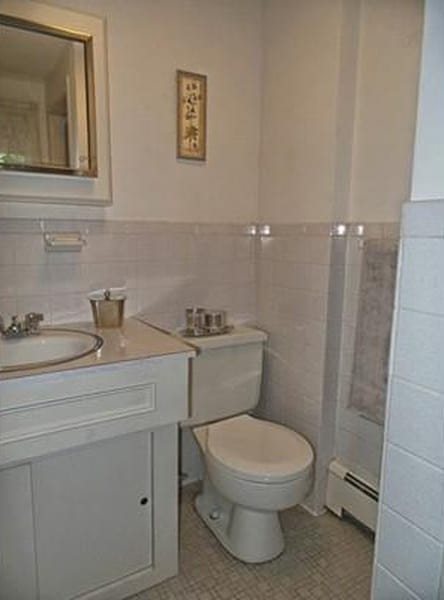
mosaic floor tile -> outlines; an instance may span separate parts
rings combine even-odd
[[[369,600],[373,549],[373,541],[370,534],[353,523],[339,519],[329,513],[315,518],[299,507],[285,511],[281,516],[286,539],[286,549],[283,555],[272,562],[260,565],[247,565],[236,560],[222,548],[194,511],[193,500],[198,488],[189,485],[182,494],[180,530],[180,575],[127,600],[360,600]]]

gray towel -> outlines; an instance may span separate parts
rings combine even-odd
[[[395,289],[398,240],[369,239],[364,241],[355,342],[353,367],[349,401],[349,406],[361,412],[363,416],[381,424],[384,420],[391,330]]]

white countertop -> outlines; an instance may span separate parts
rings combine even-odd
[[[98,334],[105,341],[100,349],[80,358],[49,366],[0,373],[0,382],[11,379],[84,368],[97,367],[125,361],[141,360],[176,354],[184,354],[190,358],[196,355],[195,349],[184,341],[179,338],[169,334],[136,319],[130,318],[125,320],[122,327],[117,329],[96,329],[92,323],[76,323],[62,324],[53,327],[81,330]]]

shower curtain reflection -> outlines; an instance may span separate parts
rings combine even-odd
[[[339,362],[339,381],[336,417],[335,456],[345,467],[374,485],[378,489],[382,450],[385,403],[391,327],[392,322],[398,245],[398,228],[396,224],[373,225],[364,226],[365,236],[353,235],[353,226],[347,242],[344,264],[344,296],[341,329],[341,346]]]
[[[398,244],[396,240],[368,239],[362,243],[362,263],[359,289],[353,366],[349,402],[349,406],[359,411],[361,415],[380,424],[384,423],[385,406],[387,387],[390,340],[396,277],[397,252]]]

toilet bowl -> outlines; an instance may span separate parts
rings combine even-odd
[[[193,432],[197,440],[205,461],[206,473],[202,493],[196,498],[196,507],[200,515],[227,550],[244,562],[258,563],[271,560],[281,554],[285,546],[278,512],[301,502],[310,490],[312,480],[313,452],[308,442],[300,435],[285,427],[246,415],[241,415],[212,424],[194,428]]]
[[[271,560],[284,551],[284,540],[278,512],[301,502],[309,492],[312,483],[313,453],[311,446],[302,436],[286,427],[250,416],[248,413],[256,407],[259,400],[264,346],[268,335],[257,329],[237,326],[228,333],[211,337],[193,338],[192,343],[198,350],[198,356],[192,361],[191,374],[190,416],[181,426],[191,427],[201,452],[205,468],[202,493],[197,496],[195,506],[200,516],[227,550],[244,562],[257,563]]]

